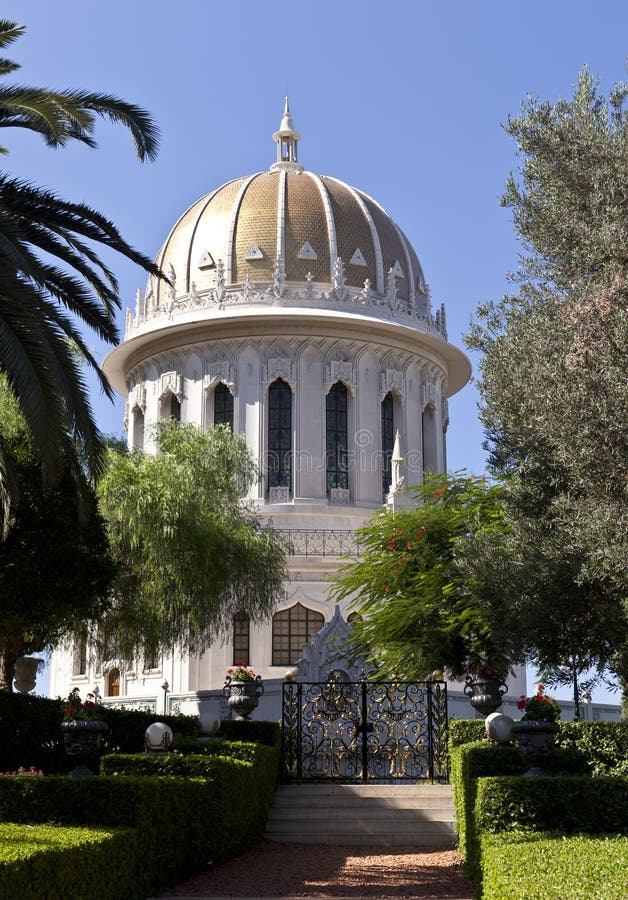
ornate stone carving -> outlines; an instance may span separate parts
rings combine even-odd
[[[232,368],[229,362],[225,361],[219,361],[208,366],[207,373],[204,378],[203,387],[206,393],[214,389],[218,383],[224,383],[232,394],[234,393],[235,385],[232,379]]]
[[[145,386],[138,384],[129,392],[128,401],[129,410],[132,411],[133,409],[138,408],[144,413],[146,412],[146,390]]]
[[[342,301],[346,300],[349,295],[348,289],[345,284],[345,271],[343,261],[341,257],[337,257],[334,264],[334,268],[332,278],[332,292],[336,299]]]
[[[321,308],[334,308],[348,301],[360,306],[363,311],[378,316],[386,315],[426,333],[441,337],[446,335],[445,319],[442,306],[438,317],[432,319],[427,298],[417,297],[417,306],[398,301],[396,282],[397,277],[392,268],[388,272],[386,293],[382,295],[373,290],[370,280],[366,279],[362,289],[347,287],[343,259],[337,257],[331,291],[322,284],[317,285],[311,272],[305,277],[305,286],[288,286],[285,275],[284,260],[279,256],[275,261],[272,285],[254,283],[249,272],[241,285],[226,285],[224,265],[219,259],[215,267],[215,286],[199,291],[194,283],[189,293],[176,297],[176,291],[168,290],[166,300],[156,307],[151,287],[147,291],[143,310],[127,319],[127,337],[138,333],[144,324],[162,316],[171,320],[175,314],[192,309],[223,310],[228,306],[243,304],[277,305],[298,307],[315,305]]]
[[[398,291],[396,283],[398,276],[392,267],[387,273],[386,294],[386,298],[391,309],[394,313],[399,308]]]
[[[397,369],[387,367],[381,374],[381,378],[380,399],[383,400],[386,395],[390,392],[396,394],[403,404],[405,401],[405,389],[403,372]]]
[[[224,264],[221,258],[216,263],[214,301],[218,303],[220,310],[224,309],[225,289]]]
[[[278,255],[276,258],[273,268],[273,275],[272,292],[277,299],[283,297],[286,291],[286,283],[284,261],[282,256]]]
[[[436,385],[435,380],[431,377],[425,377],[422,386],[422,405],[424,410],[429,404],[436,408]]]
[[[266,384],[268,385],[278,378],[280,378],[289,383],[294,390],[294,384],[292,375],[293,367],[292,360],[286,357],[282,358],[269,358],[267,364],[267,375]]]
[[[289,487],[278,486],[269,488],[269,500],[271,504],[282,503],[286,503],[290,501]]]
[[[174,394],[180,402],[183,396],[183,379],[181,375],[173,371],[162,373],[160,377],[159,388],[159,399],[162,400],[169,394]]]
[[[345,505],[349,504],[350,500],[350,493],[348,489],[340,488],[330,488],[330,503],[335,504],[341,505]]]
[[[297,664],[299,682],[325,682],[332,671],[339,671],[346,675],[348,681],[359,681],[364,675],[366,667],[364,662],[351,647],[351,626],[345,621],[340,612],[340,608],[337,604],[333,617],[315,636],[312,641],[303,645],[303,655]]]
[[[327,373],[327,383],[326,387],[327,391],[338,381],[342,381],[349,390],[354,394],[356,381],[352,362],[342,359],[329,361]]]

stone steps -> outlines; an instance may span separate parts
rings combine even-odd
[[[456,842],[455,816],[450,785],[350,785],[325,783],[321,784],[285,785],[278,787],[268,818],[265,835],[269,840],[301,843],[342,844],[359,846],[452,847]]]

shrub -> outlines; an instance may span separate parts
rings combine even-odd
[[[566,838],[559,834],[536,833],[527,835],[515,834],[492,834],[483,836],[481,842],[482,900],[592,900],[624,900],[628,895],[628,838],[621,836],[594,837],[579,835]]]
[[[56,776],[42,778],[0,778],[0,817],[6,821],[33,823],[50,822],[63,825],[91,825],[134,827],[137,835],[135,869],[129,876],[129,895],[146,896],[154,889],[176,881],[206,865],[213,858],[212,851],[216,844],[222,851],[219,820],[214,814],[214,786],[210,781],[181,778],[115,778],[105,777],[78,779]]]
[[[66,702],[60,699],[54,700],[0,690],[0,771],[15,770],[20,766],[28,768],[34,766],[48,774],[64,773],[73,767],[64,752],[60,725],[63,719]],[[198,718],[189,716],[158,716],[153,713],[104,707],[102,714],[110,729],[103,741],[103,752],[141,752],[144,748],[144,735],[147,727],[158,719],[169,724],[175,733],[192,737],[196,735],[198,728]]]
[[[594,775],[628,775],[628,720],[619,722],[561,722],[557,743],[562,749],[577,751],[586,759],[587,770]]]
[[[265,744],[269,746],[279,745],[281,741],[281,727],[279,723],[270,721],[222,720],[218,736],[230,741],[253,742]]]
[[[523,778],[502,776],[479,779],[475,808],[476,827],[479,832],[492,832],[526,830],[542,831],[557,830],[567,833],[608,833],[621,832],[628,829],[628,778],[605,776],[593,778],[588,776],[555,776]]]
[[[133,893],[131,876],[135,869],[137,835],[135,829],[94,829],[45,825],[4,824],[0,824],[0,897],[33,900],[62,897],[66,900],[84,900],[88,897],[97,897],[101,900],[130,900],[141,895]]]
[[[465,720],[451,719],[449,722],[449,733],[448,738],[450,748],[465,744],[479,741],[486,738],[484,719],[477,719]]]
[[[226,854],[239,846],[238,831],[242,831],[245,838],[263,830],[272,796],[277,782],[279,767],[279,747],[271,748],[263,745],[242,744],[232,746],[249,759],[225,757],[211,754],[189,754],[183,755],[169,754],[113,755],[102,758],[102,772],[117,776],[158,776],[162,777],[181,776],[208,779],[212,782],[215,822],[222,822],[223,838],[227,840]],[[233,847],[228,843],[233,840]]]
[[[471,874],[476,873],[477,860],[479,849],[474,811],[478,781],[480,777],[504,773],[519,774],[523,773],[523,764],[518,752],[514,747],[494,745],[485,741],[462,744],[450,748],[450,779],[452,784],[456,815],[460,851]]]

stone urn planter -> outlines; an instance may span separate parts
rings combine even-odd
[[[74,778],[93,776],[98,769],[102,737],[110,729],[106,722],[98,720],[82,720],[72,719],[61,724],[65,752],[76,765],[69,775]]]
[[[502,697],[508,690],[505,682],[498,678],[489,677],[478,675],[467,675],[464,692],[468,697],[472,707],[485,717],[496,711],[502,702]]]
[[[223,692],[227,698],[227,704],[233,713],[236,720],[248,720],[251,713],[258,706],[259,700],[264,692],[261,676],[257,675],[254,679],[240,680],[234,680],[228,674]]]
[[[519,752],[528,767],[524,774],[526,776],[538,776],[546,774],[543,767],[551,756],[559,726],[556,722],[547,720],[524,720],[515,722],[512,729],[512,733],[517,739],[519,747]]]
[[[39,667],[44,665],[44,660],[39,658],[27,657],[20,657],[16,660],[15,667],[15,690],[21,693],[28,693],[35,689],[37,674]]]

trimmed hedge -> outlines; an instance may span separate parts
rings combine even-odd
[[[209,755],[152,755],[110,756],[103,759],[103,768],[118,775],[86,779],[72,779],[57,776],[0,778],[0,820],[10,822],[119,827],[132,827],[135,841],[132,853],[123,858],[112,855],[108,864],[117,868],[127,885],[119,900],[138,899],[235,854],[263,830],[279,770],[279,748],[256,744],[245,748],[252,761]],[[80,900],[100,895],[85,891]]]
[[[628,721],[618,722],[561,722],[556,745],[563,749],[579,752],[586,760],[586,768],[592,775],[621,775],[628,776]]]
[[[280,745],[281,739],[281,725],[277,722],[248,720],[223,720],[220,727],[219,736],[229,741],[251,742],[260,743],[270,746]]]
[[[474,719],[466,720],[450,719],[448,726],[448,740],[450,748],[459,746],[465,744],[486,740],[486,736],[484,719]]]
[[[0,897],[24,900],[55,900],[62,897],[66,900],[85,900],[88,896],[103,900],[127,900],[130,895],[126,876],[133,866],[133,860],[137,853],[137,832],[133,829],[107,830],[103,829],[14,824],[0,824]]]
[[[0,778],[0,817],[6,821],[29,823],[121,827],[133,827],[136,834],[136,851],[123,874],[127,882],[127,897],[139,899],[204,867],[212,860],[211,850],[222,851],[221,838],[212,827],[218,819],[213,815],[214,786],[210,781],[181,778],[116,778],[106,777],[75,779],[59,776],[50,776],[43,778]]]
[[[211,754],[160,754],[116,755],[104,757],[101,764],[102,771],[110,775],[135,777],[156,776],[164,777],[179,776],[210,779],[214,788],[214,810],[217,822],[224,821],[224,836],[233,835],[233,850],[241,846],[236,833],[242,828],[249,834],[257,834],[263,830],[279,775],[280,747],[267,747],[262,744],[230,744],[242,758],[219,756]],[[212,852],[223,858],[232,852],[230,844],[223,852],[216,849]]]
[[[477,831],[489,833],[523,830],[546,831],[560,830],[565,833],[611,833],[628,831],[628,778],[607,776],[593,778],[589,776],[544,776],[527,778],[502,776],[482,778],[478,781],[475,808],[475,820]]]
[[[551,777],[521,777],[525,767],[516,747],[479,742],[450,747],[450,775],[456,812],[460,851],[472,876],[478,876],[479,835],[484,828],[489,828],[492,815],[496,831],[505,828],[524,828],[540,830],[557,829],[568,831],[612,832],[623,829],[619,803],[628,809],[627,778],[595,778],[580,774],[586,769],[587,761],[583,753],[570,747],[556,749],[547,769]],[[600,797],[613,793],[613,788],[601,783],[618,786],[618,803],[613,800],[605,814],[587,818],[583,797],[595,797],[599,785]],[[505,792],[498,800],[492,798],[500,793],[497,788],[483,788],[489,782],[512,785],[509,789],[516,795],[511,804]],[[481,821],[478,814],[480,790],[486,791]],[[599,800],[590,807],[597,810],[605,801]],[[546,808],[541,798],[555,795],[556,799],[548,799]],[[543,808],[548,810],[548,819],[543,816]],[[559,800],[561,796],[569,796],[569,801]]]
[[[581,761],[581,771],[587,771],[594,775],[628,775],[628,721],[612,722],[565,722],[558,721],[560,730],[557,736],[556,747],[562,750],[574,752],[572,759]],[[454,720],[449,721],[449,749],[462,745],[482,741],[486,742],[484,720],[480,719],[466,720]],[[561,759],[569,759],[565,753]]]
[[[515,834],[484,835],[481,841],[482,875],[482,900],[589,900],[624,900],[628,895],[628,837],[621,836],[592,837],[581,835],[566,838],[559,834],[536,833],[527,835]]]
[[[520,775],[523,771],[523,764],[518,752],[514,747],[495,745],[483,741],[450,747],[450,777],[455,805],[460,852],[465,860],[470,873],[476,873],[479,849],[474,811],[475,807],[478,779],[485,776],[507,774]]]
[[[34,766],[48,774],[65,773],[75,765],[65,755],[60,727],[65,709],[65,702],[61,699],[53,700],[0,690],[0,772],[15,770],[20,766],[27,768]],[[157,720],[167,722],[175,733],[195,737],[198,730],[198,718],[189,716],[162,716],[152,713],[103,707],[102,716],[111,729],[103,740],[104,753],[141,752],[144,748],[144,737],[147,727]]]

